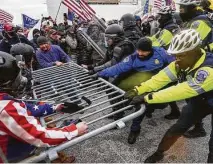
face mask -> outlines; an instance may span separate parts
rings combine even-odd
[[[36,39],[37,41],[37,39],[40,35],[41,34],[36,34],[35,36],[34,34],[34,39]]]
[[[9,32],[7,32],[9,36],[14,37],[16,37],[18,35],[13,31]]]

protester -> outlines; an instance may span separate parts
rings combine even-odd
[[[63,64],[68,62],[72,60],[70,58],[59,46],[55,45],[50,45],[50,44],[47,38],[43,36],[40,36],[37,40],[37,44],[38,44],[40,49],[36,52],[36,57],[42,69],[43,68],[54,66],[62,66]]]

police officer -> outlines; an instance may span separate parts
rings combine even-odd
[[[207,16],[207,15],[204,14],[203,10],[199,7],[200,3],[200,1],[198,0],[180,0],[177,4],[181,5],[180,6],[180,16],[183,22],[185,22],[185,28],[189,28],[194,29],[199,33],[202,41],[202,45],[206,50],[211,51],[212,51],[213,46],[212,41],[213,43],[212,34],[212,25]]]
[[[210,0],[202,0],[201,2],[201,6],[204,10],[204,12],[207,16],[212,24],[213,22],[213,2]]]
[[[177,3],[180,5],[180,16],[184,23],[185,21],[186,23],[185,27],[188,28],[195,29],[200,35],[202,42],[202,47],[204,47],[207,51],[211,52],[213,47],[212,31],[212,27],[211,23],[208,18],[199,7],[200,3],[200,1],[198,0],[181,0]],[[190,138],[201,137],[206,136],[206,133],[204,127],[203,129],[203,124],[202,122],[195,124],[195,128],[187,132],[184,136]]]
[[[26,44],[22,43],[17,43],[19,44],[16,44],[11,48],[10,53],[12,55],[15,57],[16,57],[18,65],[21,70],[22,77],[23,76],[27,78],[27,82],[26,87],[23,91],[23,92],[21,96],[24,96],[25,94],[31,97],[33,96],[32,93],[31,87],[32,87],[33,80],[32,76],[33,62],[33,58],[35,58],[35,53],[34,49],[30,46]]]
[[[181,100],[187,99],[187,105],[183,107],[181,115],[179,119],[165,134],[158,147],[156,152],[144,161],[148,163],[152,163],[160,161],[164,156],[164,152],[168,150],[177,140],[182,135],[193,125],[201,120],[208,115],[213,113],[213,100],[212,96],[213,92],[213,84],[212,86],[213,78],[213,56],[211,53],[207,53],[202,49],[200,47],[201,39],[198,33],[193,29],[191,29],[182,31],[174,37],[168,51],[168,53],[176,56],[176,60],[167,67],[154,76],[149,80],[134,89],[141,95],[133,98],[130,104],[134,104],[134,105],[143,103],[148,104],[162,103]],[[213,163],[213,136],[211,133],[209,144],[209,149],[208,162]],[[170,83],[175,81],[179,81],[179,84],[157,92],[154,92],[155,91]],[[146,92],[153,92],[147,95]]]
[[[153,41],[153,46],[164,47],[166,49],[168,49],[168,47],[175,33],[176,35],[177,31],[178,33],[179,27],[176,22],[174,22],[173,16],[173,12],[170,6],[161,7],[158,13],[157,19],[158,19],[159,26],[160,30],[154,35],[149,38]]]
[[[126,14],[124,14],[121,18],[119,22],[119,24],[123,27],[124,31],[124,33],[125,37],[132,41],[134,45],[136,45],[138,41],[142,36],[142,33],[138,28],[136,24],[136,22],[135,18],[132,14],[128,13]]]
[[[112,66],[118,63],[127,56],[131,54],[135,51],[135,48],[133,44],[130,40],[126,39],[124,35],[124,32],[121,26],[117,24],[113,24],[113,25],[108,26],[105,32],[105,35],[107,42],[108,47],[107,50],[105,57],[103,60],[99,62],[94,65],[90,65],[87,67],[90,71],[91,69],[91,74],[98,72],[104,69]]]
[[[40,117],[45,116],[52,113],[56,111],[62,111],[66,108],[62,104],[58,104],[54,105],[46,104],[41,105],[37,104],[32,104],[27,102],[19,101],[12,97],[11,96],[17,97],[19,93],[19,89],[23,84],[23,78],[21,75],[20,70],[16,63],[16,59],[11,55],[4,52],[0,52],[0,102],[1,106],[0,113],[0,146],[4,154],[10,162],[16,162],[25,158],[29,156],[32,151],[37,147],[49,147],[53,145],[58,145],[79,135],[84,134],[87,130],[87,125],[83,122],[76,125],[72,124],[62,128],[47,129],[42,127],[40,123],[36,117]],[[74,160],[64,160],[57,163],[63,162],[68,163]]]
[[[114,84],[125,91],[127,91],[133,88],[137,85],[140,85],[141,83],[146,81],[165,67],[174,59],[173,57],[169,56],[163,48],[156,47],[152,47],[152,43],[150,39],[146,38],[142,38],[138,41],[137,46],[137,51],[131,55],[127,57],[121,62],[117,64],[98,73],[98,76],[101,77],[105,78],[112,77],[117,77],[115,81],[114,80]],[[145,115],[143,115],[133,120],[133,124],[132,124],[130,133],[128,139],[128,143],[133,144],[136,142],[136,138],[139,136],[140,132],[140,125]],[[179,117],[180,113],[176,104],[171,102],[170,106],[171,106],[172,110],[171,114],[166,116],[166,118],[170,119],[174,119]],[[153,110],[155,108],[164,108],[165,106],[166,105],[161,105],[160,107],[156,105],[157,106],[152,106]]]

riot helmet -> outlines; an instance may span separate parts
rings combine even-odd
[[[107,41],[109,46],[112,46],[110,45],[115,44],[124,39],[124,33],[123,29],[120,25],[116,24],[111,24],[113,25],[108,26],[105,31],[105,37]]]
[[[35,54],[35,52],[32,46],[31,46],[27,44],[22,43],[18,43],[13,46],[12,47],[10,51],[10,54],[14,56],[17,60],[19,58],[18,62],[19,61],[24,61],[25,63],[26,64],[31,63],[33,55]]]
[[[135,18],[133,14],[127,13],[128,14],[124,14],[121,18],[119,22],[119,23],[124,30],[128,28],[131,28],[136,26],[136,22]]]
[[[11,55],[7,53],[3,52],[0,51],[0,75],[1,73],[0,80],[0,87],[1,91],[8,92],[11,94],[14,93],[12,94],[16,93],[16,95],[18,91],[23,90],[23,89],[27,83],[27,78],[23,77],[21,74],[20,68],[17,66],[16,62],[16,58]]]
[[[185,22],[186,21],[192,20],[191,19],[196,16],[197,8],[197,6],[199,6],[201,1],[199,0],[180,0],[177,4],[181,5],[180,6],[179,9],[180,7],[179,11],[180,9],[180,15],[181,19]]]

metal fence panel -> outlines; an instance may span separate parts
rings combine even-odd
[[[88,74],[86,70],[71,61],[70,63],[67,63],[60,67],[56,66],[39,70],[33,72],[33,78],[40,80],[40,84],[33,87],[34,98],[39,101],[43,101],[53,103],[61,103],[66,101],[75,103],[84,107],[83,109],[74,113],[70,114],[55,113],[40,119],[43,126],[46,126],[50,124],[55,124],[57,128],[62,126],[65,120],[76,119],[80,119],[88,123],[89,129],[89,133],[83,135],[72,140],[66,142],[58,146],[45,150],[42,149],[41,153],[40,153],[22,161],[22,163],[31,162],[38,162],[46,159],[53,160],[57,158],[57,152],[58,152],[101,133],[109,130],[116,127],[121,128],[125,127],[125,122],[129,121],[137,117],[143,113],[146,107],[142,106],[139,110],[134,110],[132,105],[128,105],[128,100],[123,99],[124,91],[118,88],[105,80],[101,78],[94,80]],[[106,118],[113,115],[125,111],[125,116],[119,120],[115,121]],[[45,118],[50,116],[54,119],[49,122],[45,122]],[[89,99],[93,104],[88,104],[87,99]]]

